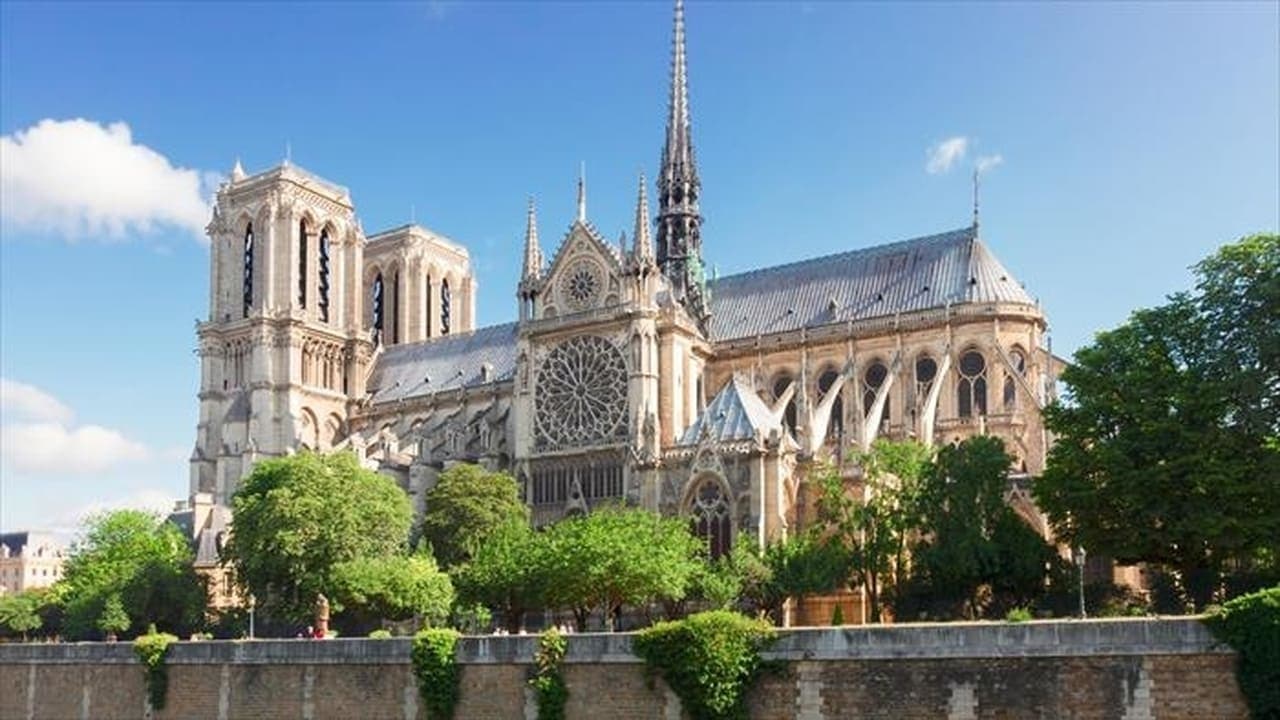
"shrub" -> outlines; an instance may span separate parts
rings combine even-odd
[[[456,630],[440,628],[428,628],[415,635],[411,655],[413,668],[420,694],[424,701],[429,716],[433,720],[449,720],[453,718],[460,694],[459,688],[460,670],[455,657],[455,648],[460,635]]]
[[[560,667],[567,649],[567,642],[564,636],[553,627],[546,630],[539,637],[539,647],[534,657],[535,663],[534,675],[529,681],[529,685],[535,690],[537,697],[537,720],[563,720],[565,716],[565,707],[569,693]]]
[[[1280,718],[1280,585],[1257,593],[1239,597],[1227,603],[1218,611],[1206,617],[1206,622],[1216,637],[1232,646],[1238,652],[1237,679],[1254,718]]]
[[[369,633],[368,637],[371,639],[389,639],[392,637],[392,633],[386,629],[375,629]]]
[[[147,634],[137,637],[134,642],[134,652],[144,669],[145,679],[150,706],[156,711],[164,708],[166,701],[168,680],[165,659],[170,644],[177,641],[177,637],[171,634],[156,632],[153,624]]]
[[[1030,609],[1025,607],[1016,607],[1009,610],[1006,614],[1004,618],[1006,622],[1015,623],[1019,623],[1028,621],[1032,619],[1032,613]]]
[[[837,603],[833,611],[831,621],[831,625],[835,627],[844,626],[844,618],[841,604]]]
[[[772,627],[765,621],[751,619],[731,611],[711,611],[693,615],[681,621],[660,623],[639,633],[634,640],[634,650],[645,662],[650,673],[660,675],[681,700],[692,720],[737,720],[746,718],[745,696],[762,669],[761,651],[770,646],[776,637]]]

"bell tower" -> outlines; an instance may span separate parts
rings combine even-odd
[[[216,503],[228,503],[240,480],[259,459],[289,454],[303,448],[331,449],[346,439],[350,411],[365,392],[364,383],[374,349],[365,327],[360,282],[365,242],[348,191],[287,163],[248,177],[237,161],[229,180],[219,188],[207,233],[211,242],[209,316],[196,326],[201,360],[200,411],[190,476],[190,493],[210,493]]]

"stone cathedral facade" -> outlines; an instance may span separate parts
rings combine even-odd
[[[640,178],[631,240],[609,243],[588,219],[581,180],[577,216],[556,246],[546,252],[532,202],[528,210],[515,322],[475,328],[475,284],[466,247],[415,225],[366,236],[348,191],[288,164],[248,177],[238,166],[218,193],[209,232],[212,243],[210,314],[197,328],[202,368],[197,441],[190,465],[194,504],[224,504],[257,460],[301,451],[347,449],[399,482],[419,506],[441,472],[454,463],[476,463],[514,475],[538,524],[619,501],[687,518],[718,554],[743,537],[759,541],[782,535],[804,523],[806,477],[817,462],[833,462],[854,479],[853,455],[881,436],[947,444],[981,432],[1002,437],[1014,458],[1010,499],[1040,531],[1046,530],[1017,479],[1042,470],[1049,440],[1040,417],[1060,364],[1046,348],[1046,319],[1038,304],[984,244],[977,224],[918,237],[716,278],[705,273],[700,184],[691,131],[683,7],[677,2],[665,142],[655,185]],[[706,256],[731,252],[730,240],[707,236]]]

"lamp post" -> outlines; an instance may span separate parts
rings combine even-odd
[[[255,635],[255,613],[256,601],[255,597],[251,594],[248,599],[249,620],[248,633],[248,639],[254,639]]]
[[[1081,619],[1087,618],[1084,584],[1086,553],[1083,547],[1077,547],[1072,550],[1073,557],[1078,573],[1078,587],[1079,615]]]

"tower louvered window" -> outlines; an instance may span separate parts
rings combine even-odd
[[[307,301],[307,271],[308,237],[306,221],[302,220],[299,225],[299,245],[298,268],[298,302],[300,307],[305,308]]]
[[[327,228],[320,233],[318,248],[318,308],[321,322],[329,322],[330,260],[330,243]]]
[[[440,331],[442,335],[447,335],[450,331],[451,297],[448,280],[446,279],[441,282],[441,304]]]
[[[401,341],[400,308],[402,299],[401,290],[401,273],[397,270],[392,278],[389,293],[390,299],[388,303],[388,309],[390,316],[390,330],[387,337],[388,344],[394,344]]]
[[[985,416],[987,412],[987,387],[985,358],[977,350],[969,350],[960,357],[959,370],[960,377],[957,390],[957,413],[959,417]]]
[[[374,344],[381,344],[383,339],[384,317],[385,308],[384,303],[384,295],[385,291],[382,273],[378,273],[374,280],[371,293],[371,307],[373,338]]]
[[[243,317],[248,317],[253,301],[253,272],[254,234],[251,222],[246,227],[243,246],[243,282],[242,293],[243,305],[242,309]]]
[[[431,336],[430,320],[432,316],[432,304],[431,281],[429,275],[425,280],[425,286],[427,290],[425,293],[425,305],[424,309],[425,313],[424,317],[426,326],[424,329],[427,337]]]

